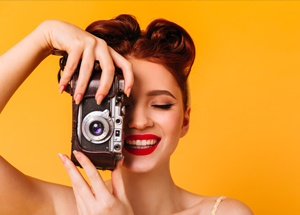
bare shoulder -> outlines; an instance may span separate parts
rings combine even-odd
[[[10,164],[4,158],[0,156],[0,204],[0,214],[18,214],[27,215],[42,214],[55,215],[62,214],[66,215],[71,214],[73,215],[77,213],[76,209],[75,200],[72,190],[72,188],[42,181],[38,179],[25,175]]]
[[[183,194],[181,201],[186,203],[181,211],[173,214],[174,215],[212,215],[210,214],[219,215],[253,215],[252,211],[251,210],[247,205],[240,201],[232,198],[227,197],[222,199],[218,201],[219,205],[217,206],[217,210],[214,210],[214,205],[215,207],[217,200],[221,197],[219,196],[203,196],[191,193],[184,190],[182,190]]]
[[[216,215],[220,214],[225,215],[253,215],[253,213],[249,207],[244,203],[238,200],[232,198],[226,197],[219,205],[217,209]]]
[[[48,194],[51,201],[53,205],[54,213],[56,215],[72,215],[77,214],[77,211],[76,202],[72,187],[56,184],[47,182],[37,179],[31,179],[34,180],[36,184],[38,184],[44,191],[44,192]]]

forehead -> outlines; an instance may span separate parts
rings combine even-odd
[[[174,77],[173,76],[163,65],[143,60],[132,58],[129,59],[129,61],[132,65],[134,76],[134,80],[133,91],[135,87],[136,88],[135,90],[144,91],[156,89],[169,91],[173,94],[175,94],[177,98],[181,96],[181,92],[179,87]]]

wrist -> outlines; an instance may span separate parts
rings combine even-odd
[[[45,55],[49,55],[50,54],[52,49],[54,48],[52,43],[51,30],[52,22],[54,21],[50,20],[48,20],[43,22],[34,30],[33,34],[34,32],[37,36],[37,40],[42,50]]]

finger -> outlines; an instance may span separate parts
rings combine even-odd
[[[77,189],[73,186],[73,190],[76,200],[77,207],[78,213],[78,215],[88,215],[88,212],[85,205],[80,196],[78,193]]]
[[[113,195],[124,202],[124,201],[128,201],[127,200],[125,192],[124,184],[122,176],[122,166],[124,158],[117,162],[116,168],[112,171],[111,178],[112,185],[113,191]]]
[[[98,104],[100,104],[105,96],[107,95],[110,89],[114,78],[115,68],[113,61],[110,55],[110,53],[108,49],[108,47],[105,43],[105,47],[103,44],[101,48],[102,49],[98,48],[102,51],[96,54],[98,55],[96,57],[98,61],[99,59],[100,66],[102,70],[101,78],[100,80],[99,87],[95,96],[95,100],[96,99]]]
[[[79,104],[82,99],[88,84],[93,71],[95,57],[92,51],[88,50],[85,50],[82,57],[82,61],[80,66],[80,70],[78,80],[76,84],[76,87],[74,95],[74,99],[77,105],[78,104]]]
[[[59,85],[59,89],[61,89],[63,86],[64,88],[67,86],[71,79],[73,75],[76,70],[82,54],[79,50],[74,49],[69,53],[66,65],[62,74]]]
[[[73,162],[65,155],[63,155],[59,154],[59,156],[64,165],[65,168],[72,182],[74,188],[77,190],[78,194],[84,202],[85,206],[90,208],[95,201],[95,198],[88,184],[82,176],[78,170],[75,166]]]
[[[90,182],[92,187],[95,194],[96,199],[108,199],[112,197],[111,193],[108,190],[105,184],[96,168],[92,163],[89,158],[87,158],[84,154],[80,152],[75,151],[73,152],[76,158],[83,168]]]
[[[109,50],[113,60],[116,66],[122,70],[125,82],[125,86],[124,93],[129,97],[132,87],[134,83],[134,77],[133,73],[132,64],[125,58],[110,47],[109,46]]]

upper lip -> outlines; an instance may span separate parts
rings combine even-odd
[[[151,134],[138,134],[136,135],[130,135],[125,137],[124,140],[143,140],[154,139],[158,139],[160,140],[161,138],[155,135]]]

